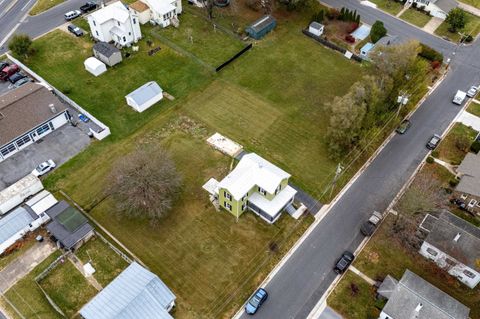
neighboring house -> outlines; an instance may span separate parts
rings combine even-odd
[[[76,250],[84,243],[94,235],[94,229],[88,222],[87,218],[81,214],[78,210],[72,207],[66,201],[61,201],[45,211],[52,221],[47,225],[47,229],[53,237],[57,243],[57,245],[66,250]]]
[[[136,43],[142,37],[138,17],[121,2],[117,1],[102,8],[94,12],[87,17],[92,36],[98,41],[107,42],[112,42],[123,47]]]
[[[106,72],[107,70],[106,65],[95,57],[88,57],[84,62],[84,66],[87,71],[96,77]]]
[[[458,2],[454,0],[432,0],[434,1],[426,0],[409,0],[408,3],[417,3],[417,7],[424,7],[425,10],[429,12],[431,16],[436,17],[442,19],[446,19],[447,15],[450,11],[458,6]]]
[[[111,66],[111,67],[121,62],[122,60],[122,55],[120,50],[111,44],[104,42],[97,42],[93,47],[93,53],[96,58],[101,61],[107,65]]]
[[[161,100],[163,97],[163,91],[160,87],[155,81],[150,81],[152,82],[148,82],[126,96],[125,97],[128,105],[129,105],[137,111],[142,112]]]
[[[81,308],[80,313],[81,317],[85,319],[135,319],[139,318],[174,319],[169,313],[175,305],[175,296],[167,286],[162,282],[160,278],[137,263],[133,262],[109,284],[102,290],[87,304]]]
[[[459,184],[455,188],[455,195],[465,201],[466,207],[468,210],[477,214],[480,214],[480,154],[467,153],[461,164],[457,169],[457,176],[460,180]]]
[[[24,237],[27,233],[36,229],[48,221],[50,217],[44,212],[49,208],[56,204],[57,201],[52,194],[44,190],[28,201],[23,207],[18,207],[10,212],[0,219],[0,255],[18,240]]]
[[[144,24],[149,21],[153,23],[161,26],[166,27],[170,25],[178,26],[178,15],[182,13],[182,5],[181,0],[138,0],[129,7],[132,12],[139,16],[140,23]]]
[[[71,118],[66,106],[50,91],[45,87],[37,83],[28,83],[18,88],[10,91],[0,96],[0,162],[42,138],[48,134],[66,124]]]
[[[245,32],[252,38],[258,40],[262,38],[276,27],[276,21],[271,15],[267,15],[254,22],[254,23],[246,28]]]
[[[480,229],[460,218],[450,213],[445,211],[432,223],[431,221],[427,227],[422,221],[421,228],[428,231],[428,235],[424,241],[420,249],[420,254],[427,258],[432,260],[440,267],[445,269],[450,274],[469,287],[473,288],[480,282]]]
[[[387,35],[378,40],[375,44],[369,42],[364,45],[360,50],[360,52],[359,56],[365,60],[369,60],[370,58],[370,54],[375,50],[373,49],[381,50],[382,47],[386,47],[400,44],[402,43],[401,39],[397,36],[393,36]]]
[[[318,37],[319,37],[323,34],[324,30],[324,25],[314,21],[310,23],[308,31],[312,34]]]
[[[379,319],[468,319],[470,310],[466,306],[412,272],[407,269],[398,283],[392,276],[387,276],[378,289],[377,294],[381,297],[388,299],[380,314]]]
[[[251,153],[243,156],[235,168],[220,182],[210,179],[203,187],[217,200],[219,205],[238,218],[242,214],[248,209],[252,211],[269,223],[274,223],[280,216],[283,210],[288,209],[293,203],[296,192],[297,191],[287,184],[291,175],[254,153]]]

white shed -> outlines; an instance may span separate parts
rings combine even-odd
[[[163,98],[163,91],[158,84],[154,81],[150,81],[140,87],[126,96],[125,97],[128,105],[129,105],[137,111],[142,112],[150,107],[159,101]]]
[[[309,32],[314,35],[316,36],[320,36],[323,34],[324,30],[324,25],[323,25],[319,23],[314,21],[309,26]]]
[[[95,57],[88,57],[84,62],[85,69],[89,72],[95,76],[98,76],[103,73],[106,72],[106,65]]]

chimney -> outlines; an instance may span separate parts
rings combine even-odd
[[[453,240],[453,241],[458,242],[458,241],[461,236],[460,232],[459,234],[458,232],[457,234]]]
[[[52,113],[55,114],[57,113],[57,111],[54,105],[55,104],[49,104],[49,107]]]

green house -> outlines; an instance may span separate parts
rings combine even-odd
[[[222,181],[218,182],[212,178],[202,187],[210,193],[219,206],[238,218],[242,214],[248,210],[253,212],[269,223],[274,223],[280,216],[284,210],[292,206],[296,192],[297,191],[287,184],[291,175],[254,153],[251,153],[243,156],[238,164]]]

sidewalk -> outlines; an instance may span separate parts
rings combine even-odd
[[[480,17],[480,9],[478,9],[470,5],[460,2],[458,2],[458,7],[472,14]]]
[[[442,24],[443,20],[439,18],[435,17],[432,17],[430,20],[422,29],[424,31],[431,34],[434,34],[435,30]]]

